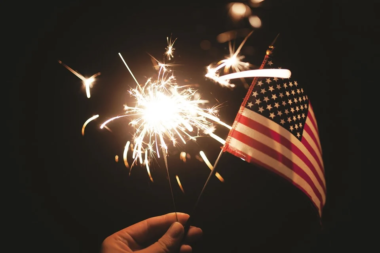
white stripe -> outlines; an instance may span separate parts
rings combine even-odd
[[[321,176],[320,172],[324,172],[323,171],[315,159],[303,144],[292,134],[290,134],[288,130],[284,128],[280,125],[272,121],[257,113],[245,108],[246,109],[241,112],[242,115],[260,123],[261,124],[268,127],[269,128],[279,134],[283,137],[288,140],[298,148],[306,157],[311,163],[317,172],[325,187],[326,187],[325,179],[323,175]],[[269,143],[273,142],[272,138],[267,140],[268,144]]]
[[[309,110],[310,114],[314,121],[316,125],[317,130],[318,129],[318,125],[316,120],[315,115],[312,109],[310,101],[309,102],[308,109],[309,107],[308,112]]]
[[[304,162],[303,160],[299,158],[296,154],[280,143],[255,130],[248,127],[242,124],[238,123],[236,126],[235,130],[246,135],[252,138],[273,149],[279,153],[282,154],[290,160],[301,168],[310,178],[313,183],[316,187],[319,192],[322,196],[323,203],[325,200],[324,191],[313,172],[310,169]],[[322,180],[323,184],[325,182]]]
[[[307,192],[318,209],[320,209],[320,200],[315,194],[313,190],[307,182],[303,178],[286,166],[277,160],[260,151],[249,146],[245,144],[234,138],[231,138],[230,145],[235,148],[260,161],[275,170],[280,174],[289,179],[301,188]]]
[[[310,145],[312,149],[313,149],[317,156],[319,161],[323,168],[323,161],[320,153],[319,150],[314,141],[307,132],[307,131],[304,130],[303,133],[303,138],[305,138],[305,139]]]
[[[317,131],[309,118],[308,116],[305,123],[306,124],[308,124],[310,128],[317,140],[320,151],[322,154],[322,149],[320,141],[318,132]],[[313,109],[312,111],[311,107],[309,102],[309,107],[310,117],[313,118],[314,121],[317,127],[317,122],[315,117],[314,114]]]

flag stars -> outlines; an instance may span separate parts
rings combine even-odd
[[[289,110],[293,113],[295,112],[295,111],[293,107]]]
[[[305,109],[307,108],[307,104],[304,105]]]
[[[304,109],[303,105],[301,105],[300,108],[302,111]]]
[[[279,84],[277,84],[276,87],[277,89],[281,89],[281,85]],[[276,79],[277,79],[277,78],[276,77]]]
[[[258,109],[261,114],[264,110],[263,107],[261,107]]]
[[[282,101],[282,105],[285,106],[286,104],[286,102],[284,101]]]
[[[285,109],[285,114],[289,114],[289,110],[287,109]]]
[[[256,97],[258,95],[257,91],[254,91],[252,94],[253,97]]]
[[[296,81],[294,81],[294,85],[297,86],[298,86],[298,82]]]
[[[295,124],[294,128],[297,129],[299,128],[297,124]]]
[[[290,130],[293,131],[294,130],[293,126],[290,126]]]
[[[306,99],[304,95],[303,98],[304,102]]]
[[[292,87],[293,85],[293,83],[291,82],[289,82],[289,86]]]
[[[296,121],[297,120],[296,116],[293,116],[293,120]]]
[[[264,101],[267,102],[269,101],[269,98],[268,97],[264,97]]]
[[[250,101],[247,106],[251,108],[253,105],[252,101],[251,103]]]
[[[294,98],[294,103],[298,103],[298,99],[296,98]]]
[[[278,102],[277,101],[274,105],[274,107],[278,108],[280,106]]]
[[[263,83],[260,79],[260,81],[258,81],[258,85],[261,86],[263,85]]]
[[[297,137],[301,137],[300,133],[298,131],[297,133]]]
[[[305,92],[304,91],[302,87],[301,89],[301,93]]]
[[[264,87],[262,90],[261,88],[261,92],[263,95],[266,91]]]
[[[288,117],[287,121],[290,123],[292,121],[290,117]]]
[[[281,119],[280,122],[281,124],[285,124],[285,123],[284,119]]]
[[[277,98],[276,94],[273,94],[272,97],[273,100],[277,99]]]
[[[267,108],[269,111],[273,108],[270,104],[269,105],[268,103]]]
[[[283,93],[279,93],[280,98],[284,97]]]
[[[266,84],[267,82],[268,84],[271,82],[270,78],[267,78],[266,80]]]
[[[282,116],[283,113],[280,111],[279,110],[277,114],[279,115],[277,116]]]
[[[300,96],[299,98],[299,102],[302,102],[302,100]]]
[[[286,83],[284,83],[283,86],[285,89],[288,87]]]
[[[295,95],[295,91],[293,90],[291,91],[292,95]]]
[[[300,93],[300,89],[297,89],[296,91],[299,95]]]
[[[286,96],[290,96],[290,95],[289,91],[286,91]]]
[[[293,103],[291,99],[288,100],[289,105],[291,105]]]
[[[302,114],[302,118],[305,118],[305,114],[303,112]]]
[[[297,118],[299,121],[301,118],[301,117],[298,113]]]
[[[272,93],[274,89],[273,86],[270,86],[268,89],[269,89]]]
[[[259,105],[261,102],[262,101],[258,98],[259,99],[256,99],[255,103]]]
[[[298,106],[296,106],[296,111],[298,112],[300,110]]]
[[[270,61],[268,63],[269,66],[273,65],[273,63],[274,62]]]
[[[273,119],[275,116],[275,114],[274,113],[270,113],[269,117]]]
[[[299,127],[302,128],[303,124],[302,126],[302,123],[299,123]]]
[[[277,79],[279,78],[275,77],[272,79],[276,82],[279,80]]]

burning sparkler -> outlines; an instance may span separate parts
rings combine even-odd
[[[149,79],[144,85],[140,85],[134,77],[137,87],[129,92],[136,100],[136,106],[124,105],[125,114],[114,117],[104,122],[101,126],[101,128],[105,127],[108,123],[118,118],[127,117],[131,118],[130,125],[135,128],[134,145],[132,156],[134,163],[138,160],[142,165],[143,161],[142,154],[160,157],[160,148],[165,155],[168,148],[168,142],[175,146],[178,139],[185,144],[187,140],[194,140],[200,136],[200,132],[209,135],[220,142],[224,142],[224,140],[212,133],[215,129],[214,124],[219,124],[231,129],[231,127],[219,119],[215,114],[216,110],[200,107],[209,102],[198,97],[195,90],[186,86],[178,86],[172,73],[167,68],[165,64],[159,63],[158,76],[156,80]],[[119,54],[127,68],[132,73],[120,54]],[[125,149],[129,148],[126,145]]]
[[[212,68],[211,66],[206,67],[208,71],[205,76],[215,81],[223,86],[232,88],[236,86],[230,83],[231,79],[243,78],[260,77],[268,77],[289,78],[291,74],[290,70],[282,69],[265,69],[247,70],[251,64],[244,62],[240,61],[245,57],[239,55],[240,50],[248,38],[252,33],[252,32],[248,34],[235,52],[234,53],[230,42],[230,57],[220,61],[217,67]],[[219,73],[220,69],[224,68],[224,73],[227,73],[231,68],[236,72],[220,76]],[[244,69],[246,71],[240,71]]]
[[[86,78],[80,74],[79,73],[68,66],[61,61],[57,61],[61,64],[67,69],[83,81],[83,85],[85,86],[87,98],[89,98],[91,97],[90,92],[90,88],[92,88],[92,86],[95,80],[95,76],[96,77],[102,73],[99,72],[97,73],[88,78]]]
[[[234,71],[239,72],[242,70],[247,69],[249,68],[250,64],[246,62],[242,62],[241,60],[245,58],[243,57],[245,56],[239,55],[241,49],[253,31],[248,34],[235,52],[233,48],[232,47],[231,43],[229,43],[229,48],[230,56],[227,58],[218,62],[218,66],[214,68],[210,66],[207,67],[208,73],[207,71],[206,77],[207,77],[217,82],[223,86],[232,87],[230,88],[235,87],[235,85],[229,83],[229,80],[225,79],[223,80],[219,78],[219,74],[218,71],[223,68],[224,68],[224,73],[226,73],[232,68]]]

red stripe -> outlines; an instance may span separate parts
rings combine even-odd
[[[244,158],[247,162],[259,165],[260,166],[269,170],[285,179],[302,191],[305,194],[312,200],[312,198],[307,191],[290,179],[286,177],[273,168],[252,157],[248,155],[243,152],[232,149],[229,147],[224,151],[226,151],[240,158]],[[321,214],[322,204],[324,202],[320,202],[320,206],[317,206],[315,202],[313,200],[312,202],[316,207],[319,211],[319,214]]]
[[[240,115],[240,117],[239,122],[265,135],[281,144],[287,148],[292,152],[298,156],[310,169],[315,176],[325,192],[326,192],[326,189],[316,170],[316,169],[313,165],[309,160],[297,146],[292,143],[287,139],[278,133],[263,125],[262,124],[242,115]],[[231,131],[231,135],[233,132],[235,131]],[[290,132],[289,135],[291,134]]]
[[[323,169],[323,165],[317,155],[317,151],[313,149],[309,143],[307,142],[305,138],[302,138],[302,144],[308,149],[311,154],[315,159],[319,165],[321,169]],[[314,136],[311,131],[307,123],[304,128],[304,132],[305,130],[314,141],[315,142],[316,140],[311,136]],[[320,152],[319,147],[317,143],[315,143],[318,149],[319,153]]]
[[[267,146],[269,143],[266,145],[238,131],[234,131],[232,137],[247,145],[256,149],[266,154],[276,160],[280,162],[289,168],[296,173],[308,183],[311,187],[315,194],[319,199],[323,203],[322,198],[321,193],[320,193],[311,179],[305,172],[303,169],[282,154],[273,149],[269,146]]]
[[[319,136],[319,132],[317,124],[314,118],[315,117],[315,113],[313,109],[312,108],[310,101],[309,99],[309,101],[308,108],[309,106],[307,118],[309,118],[312,124],[316,130],[316,131]],[[313,113],[314,117],[313,118],[310,114],[309,116],[310,113],[310,109]]]

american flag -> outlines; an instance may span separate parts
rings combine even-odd
[[[223,150],[228,152],[248,162],[256,164],[278,174],[292,183],[306,194],[317,208],[321,217],[326,197],[326,185],[324,175],[324,167],[322,157],[322,152],[316,119],[309,99],[296,80],[276,78],[259,78],[254,80],[242,104],[227,138]],[[260,68],[282,68],[275,65],[271,55],[267,54]]]

